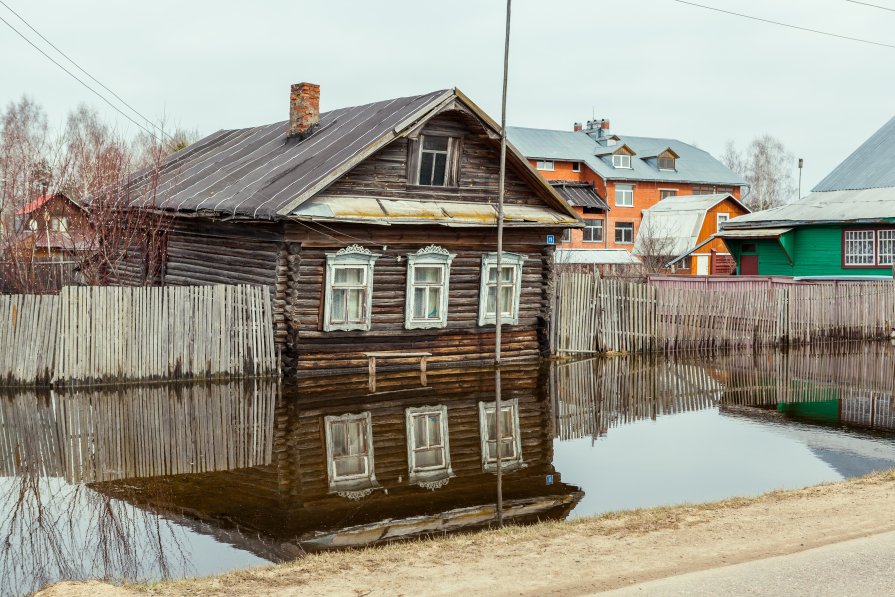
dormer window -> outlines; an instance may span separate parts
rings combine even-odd
[[[660,156],[657,161],[658,169],[660,170],[675,171],[675,159],[669,156]]]
[[[619,153],[612,156],[612,163],[614,168],[624,168],[631,169],[631,156],[626,154]]]
[[[441,135],[430,135],[422,134],[418,140],[414,140],[411,146],[411,155],[414,161],[418,164],[415,169],[410,169],[411,183],[422,186],[445,187],[454,187],[458,185],[459,172],[460,138]]]

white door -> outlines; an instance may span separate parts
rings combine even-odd
[[[695,255],[696,263],[696,275],[708,275],[709,271],[709,255]]]

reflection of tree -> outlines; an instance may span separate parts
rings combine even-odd
[[[158,515],[80,485],[68,485],[61,479],[44,477],[22,469],[17,477],[3,479],[0,500],[4,507],[0,520],[0,594],[6,595],[32,591],[47,583],[60,579],[100,578],[130,580],[172,576],[190,571],[190,564],[184,529]],[[159,486],[149,483],[142,491],[154,491]]]

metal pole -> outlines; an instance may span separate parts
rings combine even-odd
[[[801,198],[801,190],[802,172],[804,159],[799,158],[798,163],[799,174],[798,183],[798,195],[797,200]]]
[[[499,527],[503,527],[502,464],[502,429],[501,420],[502,409],[500,367],[501,359],[502,303],[501,305],[503,233],[504,213],[503,209],[505,186],[506,164],[506,118],[508,66],[511,14],[511,0],[507,0],[503,73],[501,114],[500,169],[498,195],[497,240],[495,315],[495,363],[496,369],[495,386],[495,423],[496,447],[497,523]]]

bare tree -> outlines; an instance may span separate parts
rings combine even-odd
[[[752,140],[743,152],[738,151],[734,143],[729,141],[720,160],[729,168],[744,178],[750,186],[750,190],[744,201],[748,207],[754,211],[764,210],[787,203],[793,199],[796,193],[793,170],[796,162],[793,154],[788,151],[780,140],[766,133]]]
[[[657,219],[645,217],[639,229],[633,252],[641,261],[644,274],[660,273],[668,270],[667,264],[678,256],[677,252],[679,241],[674,231]]]

